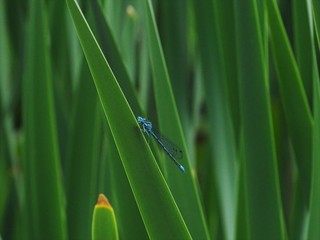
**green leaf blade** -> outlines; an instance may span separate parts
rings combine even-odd
[[[99,104],[97,95],[87,64],[83,61],[80,72],[80,77],[75,95],[75,100],[71,123],[70,140],[68,147],[66,186],[66,194],[68,203],[71,203],[67,205],[68,227],[69,229],[68,234],[71,239],[77,239],[84,238],[89,239],[91,235],[90,220],[92,213],[92,206],[95,202],[95,197],[97,194],[96,177],[98,174],[99,164],[98,160],[99,144],[101,128],[101,120],[100,111],[101,105]],[[87,181],[81,181],[84,177]]]
[[[308,227],[307,239],[311,240],[315,240],[319,238],[320,234],[320,230],[319,226],[320,222],[320,204],[319,206],[320,198],[320,192],[319,188],[320,184],[320,151],[319,147],[320,143],[320,94],[319,75],[318,70],[316,66],[314,66],[316,70],[313,72],[314,76],[314,90],[313,94],[314,106],[314,123],[312,149],[312,173],[311,182],[310,205],[310,213]]]
[[[180,147],[184,154],[183,161],[179,162],[184,166],[187,174],[181,174],[179,169],[169,160],[165,158],[165,169],[167,172],[168,183],[191,234],[194,238],[207,239],[209,238],[208,232],[200,202],[200,200],[197,187],[192,177],[189,162],[189,158],[176,106],[171,86],[157,29],[153,12],[151,1],[145,0],[145,9],[147,25],[147,35],[150,58],[153,74],[153,83],[159,124],[162,132],[166,136],[170,136],[170,140],[171,140]],[[187,195],[188,201],[184,201]]]
[[[147,143],[125,98],[115,78],[98,45],[78,6],[76,2],[72,0],[67,0],[68,7],[77,31],[79,39],[86,57],[109,125],[125,170],[150,238],[155,239],[178,239],[180,238],[187,239],[191,238],[178,209],[163,178]],[[171,226],[170,231],[168,231],[168,226]]]
[[[92,224],[92,240],[102,240],[106,239],[111,240],[115,240],[119,239],[117,224],[117,223],[113,208],[112,208],[107,199],[103,194],[100,194],[99,197],[98,201],[94,209]]]
[[[224,67],[227,65],[225,58],[221,51],[222,48],[228,48],[227,43],[222,41],[223,36],[219,17],[219,11],[224,6],[216,0],[210,4],[206,1],[194,1],[194,6],[196,17],[198,39],[198,45],[200,52],[204,91],[207,99],[209,121],[210,125],[210,136],[211,149],[213,156],[213,160],[210,178],[214,178],[210,182],[216,182],[217,186],[219,207],[223,224],[223,229],[226,239],[234,239],[235,235],[236,212],[237,196],[237,187],[236,144],[231,115],[231,108],[228,99],[228,90],[226,82],[230,81]],[[237,93],[238,89],[235,84],[232,91]],[[230,46],[236,43],[228,42]],[[207,214],[214,215],[213,211]]]
[[[320,49],[320,2],[316,0],[312,0],[313,5],[312,6],[313,12],[313,16],[315,28],[315,30],[318,42],[318,49]]]
[[[55,121],[55,115],[53,103],[53,92],[51,76],[51,67],[49,58],[47,25],[47,20],[45,17],[45,10],[43,1],[31,1],[29,6],[31,10],[30,14],[31,18],[28,26],[29,34],[26,47],[26,58],[25,75],[23,81],[23,113],[25,137],[25,162],[26,172],[25,176],[26,188],[27,213],[26,222],[29,231],[28,235],[30,239],[66,239],[66,226],[62,187],[61,168],[59,158]]]
[[[248,206],[249,236],[253,239],[285,239],[285,233],[284,222],[280,198],[280,194],[277,165],[276,161],[275,148],[271,118],[270,102],[267,85],[267,77],[264,62],[265,54],[262,47],[262,38],[259,26],[259,22],[256,1],[249,0],[239,2],[235,6],[236,12],[237,46],[239,63],[238,68],[240,83],[240,94],[241,110],[243,129],[245,176]]]
[[[313,125],[311,113],[298,68],[281,20],[278,8],[276,2],[273,0],[271,1],[267,1],[267,6],[269,18],[269,22],[271,31],[271,44],[275,63],[279,79],[282,100],[284,107],[288,129],[294,147],[303,186],[305,191],[309,191],[310,181],[311,143],[312,127]],[[308,192],[305,192],[306,198],[308,200]]]

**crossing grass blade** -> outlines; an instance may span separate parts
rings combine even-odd
[[[106,124],[107,151],[107,155],[109,160],[109,169],[111,190],[112,194],[110,198],[112,200],[114,208],[117,213],[117,217],[119,225],[119,231],[122,238],[127,239],[147,239],[147,234],[131,189],[117,150],[108,125]],[[118,45],[113,36],[108,18],[105,17],[100,6],[97,1],[93,1],[92,4],[98,37],[105,56],[109,61],[111,67],[119,83],[119,84],[127,99],[133,112],[137,115],[142,112],[131,83],[125,66],[120,54]]]
[[[67,4],[71,15],[83,50],[96,86],[104,112],[126,173],[140,211],[150,239],[165,239],[169,238],[178,239],[190,239],[190,235],[183,220],[166,183],[159,169],[147,143],[138,125],[130,107],[96,41],[77,3],[72,0],[67,0]],[[171,226],[169,232],[167,226]]]
[[[147,29],[146,29],[149,52],[149,58],[151,63],[153,74],[153,85],[154,89],[158,120],[161,132],[166,136],[170,136],[170,139],[182,150],[184,155],[182,164],[186,170],[186,174],[181,174],[178,168],[176,168],[171,161],[165,161],[165,168],[167,172],[167,179],[171,190],[177,202],[179,208],[189,229],[192,236],[202,239],[208,239],[208,232],[200,202],[197,188],[191,174],[189,155],[183,135],[182,129],[177,110],[170,81],[168,74],[164,57],[157,29],[151,1],[145,0],[145,17],[147,24]],[[188,201],[184,200],[187,196]]]

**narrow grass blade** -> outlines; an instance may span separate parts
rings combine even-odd
[[[283,102],[286,123],[288,130],[290,139],[293,145],[294,153],[298,168],[298,180],[295,194],[294,205],[289,225],[290,237],[301,236],[304,228],[309,201],[311,174],[311,164],[312,134],[313,122],[310,108],[308,104],[306,93],[304,89],[300,73],[281,19],[278,7],[276,1],[266,1],[266,5],[268,12],[271,37],[271,43],[272,51],[279,82],[282,104]]]
[[[149,99],[149,97],[151,93],[150,88],[151,90],[151,76],[150,71],[151,73],[149,60],[148,47],[146,43],[145,45],[145,33],[143,33],[141,51],[139,58],[140,63],[139,72],[138,83],[140,87],[139,90],[139,97],[141,104],[142,107],[145,113],[147,110],[150,104]]]
[[[66,239],[66,229],[65,214],[63,202],[63,198],[61,172],[57,142],[55,119],[55,115],[53,103],[53,91],[51,77],[51,68],[49,58],[47,23],[45,15],[46,11],[42,0],[38,1],[30,1],[30,21],[28,27],[28,37],[26,46],[25,61],[25,67],[23,87],[23,115],[25,139],[25,174],[27,209],[27,223],[30,239]]]
[[[124,11],[123,12],[125,2],[123,1],[113,1],[103,0],[105,1],[100,1],[102,9],[102,10],[108,19],[108,21],[110,24],[111,29],[117,42],[121,42],[121,32],[122,28],[121,24],[122,22],[122,18]]]
[[[166,161],[165,165],[166,167],[168,183],[177,203],[192,236],[202,239],[208,239],[208,232],[201,206],[197,188],[191,174],[191,170],[189,166],[189,158],[176,106],[166,66],[157,30],[152,8],[151,1],[145,0],[145,16],[147,24],[147,35],[150,58],[153,74],[153,83],[159,123],[162,133],[167,136],[170,136],[171,140],[182,149],[184,156],[182,164],[185,168],[187,174],[180,174],[179,169],[172,165],[172,161]],[[187,196],[188,201],[185,200]]]
[[[119,239],[117,224],[117,223],[113,208],[112,208],[107,199],[103,194],[100,194],[98,200],[97,204],[95,206],[93,215],[92,226],[92,240],[104,240],[106,239],[111,240],[115,240]]]
[[[13,82],[10,76],[10,68],[11,54],[11,50],[10,52],[11,47],[9,39],[9,34],[6,22],[7,15],[5,11],[5,7],[4,0],[0,0],[0,46],[2,58],[1,56],[0,61],[0,91],[1,103],[0,107],[1,111],[1,120],[3,121],[5,116],[8,114],[11,100],[13,99],[11,94],[13,93],[12,88]]]
[[[6,4],[4,0],[0,0],[0,50],[1,54],[0,61],[0,228],[1,236],[5,239],[13,238],[14,234],[19,237],[26,235],[26,226],[21,222],[16,221],[24,216],[22,212],[22,207],[24,203],[24,193],[23,178],[20,170],[21,164],[21,159],[20,154],[17,150],[20,146],[18,140],[20,136],[20,132],[16,128],[15,118],[16,108],[19,102],[22,71],[17,70],[13,60],[18,49],[13,49],[13,42],[10,38],[9,30],[14,31],[9,24],[12,13],[8,13]],[[21,12],[17,8],[15,21],[19,21]],[[17,7],[11,1],[13,8]],[[19,26],[23,29],[23,24]]]
[[[214,21],[216,26],[213,30],[216,32],[217,38],[216,40],[219,48],[219,60],[220,64],[219,65],[223,74],[220,75],[226,80],[220,80],[226,83],[227,91],[225,98],[225,101],[229,103],[228,107],[233,125],[234,132],[236,137],[239,135],[240,118],[239,97],[239,83],[237,74],[237,66],[236,45],[235,38],[236,40],[235,25],[235,18],[234,14],[233,1],[229,0],[225,1],[215,0],[214,3],[214,7],[215,11],[214,15],[216,20]]]
[[[190,235],[171,194],[164,180],[148,145],[136,121],[136,116],[134,116],[116,80],[97,43],[77,3],[72,0],[67,0],[68,7],[78,34],[79,39],[85,55],[108,122],[122,162],[143,219],[150,238],[153,239],[190,239]],[[170,225],[170,231],[167,230]]]
[[[0,231],[1,233],[5,233],[5,223],[8,223],[8,219],[4,218],[6,217],[6,207],[8,204],[10,189],[10,180],[9,176],[8,165],[6,159],[10,159],[8,157],[8,152],[4,150],[7,144],[5,140],[5,136],[2,127],[0,127]],[[2,125],[1,124],[1,120],[0,122],[0,126],[4,126]],[[0,102],[1,104],[1,99]]]
[[[170,78],[175,80],[171,82],[176,102],[178,107],[178,111],[183,123],[188,125],[188,118],[190,109],[188,109],[188,102],[189,104],[188,95],[189,91],[188,88],[190,81],[188,78],[189,71],[188,66],[188,57],[187,18],[188,1],[177,1],[165,0],[159,2],[157,7],[161,18],[159,18],[159,32]],[[183,129],[188,130],[188,126],[185,125]]]
[[[266,69],[264,63],[265,54],[262,45],[262,39],[259,22],[256,1],[252,0],[244,0],[235,3],[237,38],[238,62],[238,68],[240,84],[240,97],[243,132],[245,168],[245,180],[247,193],[248,209],[249,236],[253,239],[286,239],[280,196],[279,183],[272,123],[271,120],[270,101],[268,93]]]
[[[312,55],[314,50],[313,37],[313,27],[312,14],[311,10],[308,6],[308,1],[294,0],[293,3],[293,14],[294,38],[294,50],[297,61],[298,66],[301,74],[301,79],[308,99],[311,103],[312,97],[312,85],[313,65],[312,61],[313,61]]]
[[[67,208],[68,224],[68,236],[72,239],[80,239],[82,238],[89,239],[91,235],[90,220],[92,213],[92,207],[95,203],[97,192],[97,187],[98,163],[100,146],[101,118],[100,112],[101,106],[98,101],[98,97],[86,62],[83,62],[77,87],[75,93],[75,100],[71,123],[70,140],[68,147],[69,152],[67,160],[66,181]],[[80,180],[85,178],[85,182]]]
[[[271,33],[271,41],[272,51],[278,76],[279,80],[282,101],[284,105],[284,109],[289,133],[294,149],[297,161],[299,174],[301,177],[302,184],[306,201],[309,199],[310,181],[310,173],[311,169],[310,165],[311,161],[311,149],[312,119],[311,112],[309,107],[299,71],[290,46],[289,41],[285,32],[283,24],[281,20],[277,4],[274,0],[265,2],[268,10],[269,22]]]
[[[250,234],[249,220],[248,209],[248,199],[246,181],[246,175],[247,177],[246,170],[244,154],[244,144],[243,135],[241,135],[241,137],[240,144],[241,142],[240,151],[240,160],[241,162],[239,172],[239,178],[238,197],[237,218],[236,231],[236,235],[235,239],[239,240],[246,239],[251,239],[249,234]]]
[[[234,239],[235,235],[237,192],[236,179],[237,181],[236,154],[236,143],[234,133],[228,96],[227,83],[231,80],[227,77],[226,68],[227,63],[221,50],[227,48],[226,43],[222,41],[223,37],[219,16],[219,10],[223,7],[217,1],[209,2],[201,0],[194,2],[194,6],[197,26],[198,45],[200,52],[204,91],[206,96],[208,108],[210,127],[211,148],[213,155],[213,162],[210,177],[214,178],[217,185],[219,208],[221,212],[223,228],[226,239]],[[236,83],[232,88],[237,90]],[[230,46],[235,42],[229,42]]]
[[[310,206],[310,214],[308,230],[308,234],[306,239],[311,240],[315,240],[319,239],[320,235],[320,227],[319,229],[320,221],[320,188],[319,190],[320,182],[320,147],[319,149],[320,141],[320,90],[318,69],[315,66],[314,75],[314,91],[313,95],[314,103],[314,123],[312,149],[312,172],[311,183]]]
[[[318,49],[320,49],[320,1],[316,0],[312,0],[313,17],[314,21],[315,29],[318,42]]]
[[[60,156],[63,167],[67,160],[69,141],[70,143],[69,136],[72,116],[71,115],[72,111],[73,95],[74,86],[76,85],[74,80],[79,78],[72,75],[75,70],[77,77],[80,71],[79,66],[84,56],[79,55],[77,56],[78,64],[72,64],[71,57],[74,49],[78,46],[78,54],[79,52],[79,45],[74,38],[76,35],[74,30],[69,27],[71,20],[68,16],[68,11],[66,8],[64,1],[53,1],[47,5],[48,9],[47,14],[49,20],[50,40],[51,45],[50,50],[53,73],[52,79],[55,92],[54,98],[57,118],[58,137]]]

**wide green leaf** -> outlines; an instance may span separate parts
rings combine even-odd
[[[112,199],[114,208],[117,213],[117,216],[120,235],[122,238],[129,239],[131,238],[136,239],[148,239],[147,234],[130,186],[113,139],[109,126],[106,124],[105,128],[106,130],[107,146],[107,157],[109,161],[109,167],[108,172],[110,176],[110,183],[112,194],[110,199]],[[98,37],[102,51],[103,51],[106,58],[109,59],[109,63],[116,77],[118,82],[128,101],[133,112],[137,114],[142,112],[137,99],[135,93],[125,66],[120,54],[119,47],[116,42],[109,25],[109,20],[104,15],[100,6],[97,1],[93,1],[92,3]],[[104,176],[107,173],[103,172]]]

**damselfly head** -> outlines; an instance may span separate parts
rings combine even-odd
[[[138,116],[137,119],[138,123],[142,123],[146,121],[146,119],[140,116]]]

